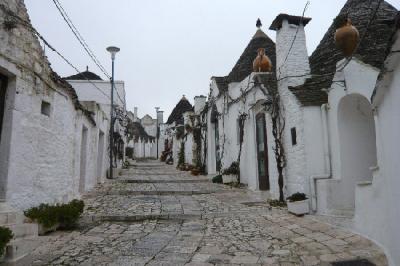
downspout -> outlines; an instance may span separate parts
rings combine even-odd
[[[314,175],[310,177],[310,185],[311,203],[311,207],[313,212],[317,212],[317,197],[316,184],[318,180],[329,179],[333,178],[332,177],[331,166],[330,149],[330,145],[328,129],[327,115],[327,111],[329,107],[329,105],[324,103],[321,107],[322,119],[323,141],[324,143],[323,148],[325,164],[326,169],[326,173],[321,175]]]

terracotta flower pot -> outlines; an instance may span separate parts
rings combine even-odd
[[[272,69],[272,64],[270,59],[265,54],[265,49],[263,48],[259,48],[257,57],[254,59],[253,64],[253,68],[254,72],[270,72]]]
[[[355,51],[357,47],[359,40],[359,33],[356,27],[353,26],[350,19],[347,19],[347,21],[345,25],[341,27],[336,30],[334,38],[336,46],[341,50],[346,57],[350,57]]]

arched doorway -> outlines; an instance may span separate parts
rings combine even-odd
[[[339,104],[338,115],[338,123],[340,147],[341,179],[341,187],[337,195],[343,205],[343,209],[354,210],[355,202],[355,188],[358,183],[372,180],[372,172],[369,168],[377,165],[375,126],[373,112],[370,102],[364,96],[356,94],[351,94],[342,98]]]

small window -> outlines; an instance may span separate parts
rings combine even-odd
[[[295,128],[291,128],[291,132],[292,146],[296,145],[297,143],[297,137],[296,128],[294,127]]]
[[[42,101],[41,106],[41,112],[42,114],[50,117],[51,108],[51,104],[45,101]]]

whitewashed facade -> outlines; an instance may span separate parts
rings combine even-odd
[[[0,141],[0,186],[1,210],[11,207],[17,210],[23,210],[42,203],[64,202],[77,198],[100,182],[104,181],[109,163],[107,150],[109,126],[109,108],[95,95],[82,95],[69,84],[58,76],[51,68],[36,36],[23,24],[17,23],[10,28],[0,27],[0,78],[1,82],[0,99],[1,130]],[[28,14],[22,1],[7,0],[0,10],[0,24],[11,18],[4,13],[4,8],[29,22]],[[108,81],[97,86],[103,86],[105,91],[111,87]]]
[[[396,90],[400,85],[396,75],[399,71],[399,34],[392,40],[395,30],[397,10],[386,2],[382,3],[375,18],[366,17],[368,6],[364,1],[349,0],[340,12],[349,15],[355,25],[361,29],[371,20],[369,31],[354,58],[345,59],[335,47],[333,37],[335,29],[332,25],[312,56],[308,57],[304,27],[310,19],[280,14],[269,28],[276,31],[276,54],[266,53],[277,64],[272,73],[253,73],[249,63],[246,72],[237,74],[239,65],[243,63],[253,39],[229,75],[225,77],[214,77],[211,81],[210,97],[208,101],[207,150],[207,169],[209,174],[217,174],[238,158],[238,129],[237,120],[241,113],[245,113],[244,138],[240,164],[241,182],[248,185],[250,189],[260,190],[260,182],[257,131],[257,113],[264,115],[268,155],[268,173],[271,197],[276,199],[279,195],[271,117],[267,110],[269,95],[260,93],[265,89],[268,93],[273,86],[267,77],[275,74],[277,87],[281,101],[281,108],[285,121],[283,140],[286,157],[284,173],[284,192],[286,197],[295,192],[303,192],[309,197],[312,211],[322,215],[347,216],[352,222],[352,229],[378,242],[386,252],[391,265],[399,265],[400,237],[396,226],[400,217],[400,213],[395,206],[400,197],[398,190],[398,152],[397,138],[399,134],[398,108],[396,102],[400,99]],[[384,66],[382,64],[386,56],[386,48],[394,43]],[[255,51],[248,62],[256,57]],[[243,94],[250,87],[252,92]],[[232,73],[241,77],[238,81]],[[259,84],[248,84],[259,80]]]

